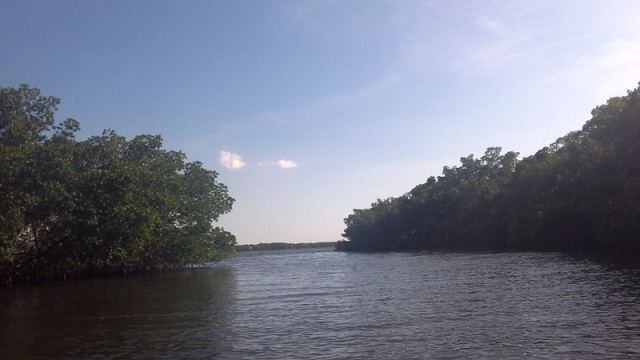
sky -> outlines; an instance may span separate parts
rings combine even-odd
[[[218,224],[235,235],[239,243],[337,241],[344,229],[343,218],[379,199],[400,196],[468,155],[482,156],[486,148],[496,146],[528,156],[569,132],[582,128],[593,108],[638,86],[640,79],[640,1],[635,0],[386,1],[379,0],[223,1],[65,1],[1,0],[0,5],[0,87],[14,87],[26,83],[62,100],[56,117],[61,121],[70,116],[81,123],[78,139],[101,134],[103,129],[112,129],[129,139],[141,134],[161,134],[166,150],[183,150],[191,161],[199,161],[216,173],[235,201],[232,212],[221,217]]]

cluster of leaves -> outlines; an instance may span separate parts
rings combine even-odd
[[[477,159],[472,155],[461,158],[461,166],[445,167],[442,176],[430,178],[401,197],[377,201],[368,209],[357,209],[345,219],[344,240],[337,242],[336,249],[344,251],[386,251],[443,249],[545,250],[626,253],[638,256],[640,248],[640,93],[636,88],[623,97],[611,98],[606,104],[593,109],[591,118],[580,131],[572,132],[534,154],[519,161],[517,153],[511,152],[501,155],[501,147],[489,148],[483,157]]]
[[[110,130],[82,141],[75,140],[74,135],[79,129],[79,123],[71,118],[56,126],[54,116],[59,99],[41,96],[39,90],[22,84],[19,88],[0,88],[0,216],[0,283],[11,283],[102,274],[123,273],[171,268],[217,260],[229,255],[235,247],[235,236],[212,224],[220,215],[230,211],[234,200],[228,194],[226,186],[216,181],[217,173],[203,168],[200,162],[186,162],[185,153],[163,150],[161,136],[141,135],[129,141]]]

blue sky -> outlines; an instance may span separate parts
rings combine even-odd
[[[312,1],[0,1],[0,87],[29,84],[62,99],[58,118],[74,117],[82,125],[81,138],[99,134],[108,127],[129,138],[139,134],[161,134],[167,149],[181,150],[217,173],[236,201],[232,213],[222,216],[219,223],[237,236],[238,243],[336,241],[344,228],[342,220],[356,208],[367,207],[378,198],[398,196],[469,154],[482,155],[487,147],[496,146],[528,156],[588,121],[592,108],[637,86],[640,79],[640,1]]]

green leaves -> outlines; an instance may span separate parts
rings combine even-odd
[[[119,273],[178,267],[218,260],[230,254],[235,243],[233,235],[212,225],[220,215],[230,211],[233,203],[226,186],[217,182],[217,173],[203,168],[200,162],[187,162],[183,152],[163,150],[161,137],[157,135],[140,135],[129,141],[112,130],[106,130],[99,136],[93,136],[83,141],[75,141],[75,134],[79,129],[79,123],[71,118],[55,126],[53,116],[59,100],[41,97],[38,90],[23,86],[19,89],[0,88],[0,162],[3,170],[0,174],[0,281],[5,283],[53,278],[64,278],[95,274]]]
[[[511,151],[502,156],[500,147],[489,148],[481,158],[477,159],[472,155],[460,159],[461,165],[457,167],[444,167],[442,176],[417,186],[403,197],[389,199],[372,204],[371,209],[357,210],[345,220],[344,241],[338,242],[337,249],[352,251],[374,251],[446,248],[451,249],[507,249],[593,251],[615,252],[637,256],[640,252],[640,144],[640,90],[628,91],[627,96],[613,98],[592,112],[593,117],[578,131],[573,131],[533,155],[518,161],[518,154]]]

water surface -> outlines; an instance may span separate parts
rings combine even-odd
[[[351,254],[334,252],[329,249],[246,252],[208,268],[148,276],[96,280],[4,290],[0,294],[0,346],[2,358],[185,359],[278,359],[287,358],[310,359],[415,359],[506,358],[623,359],[640,357],[640,270],[613,267],[588,260],[558,254],[510,253],[453,254],[448,253],[394,254]]]

